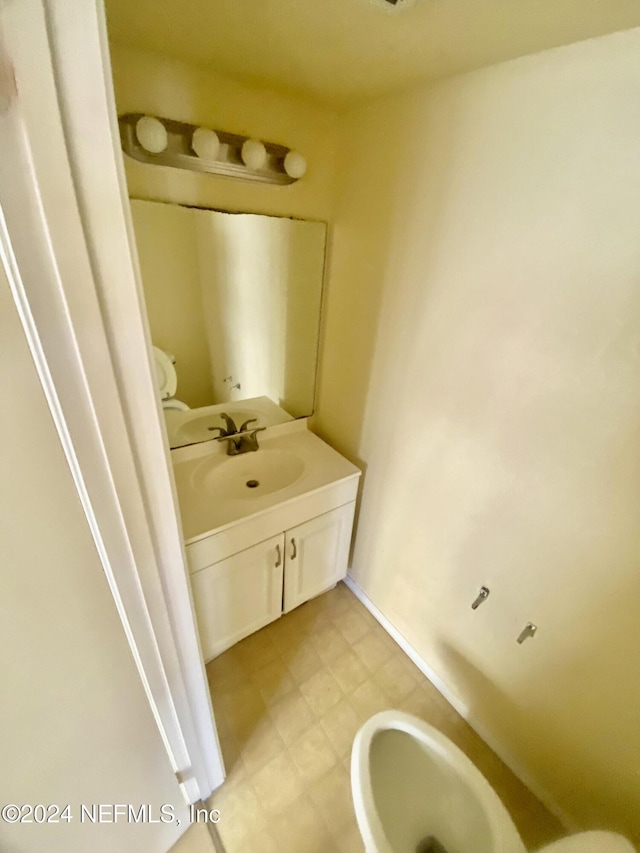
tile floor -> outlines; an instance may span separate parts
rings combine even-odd
[[[363,851],[351,803],[349,760],[352,740],[361,723],[377,711],[396,707],[429,721],[451,738],[485,774],[506,805],[530,850],[563,834],[563,828],[449,705],[342,582],[335,589],[307,603],[239,643],[209,664],[207,670],[228,778],[209,802],[222,813],[218,829],[227,853],[332,853]]]
[[[207,826],[202,823],[196,824],[194,823],[182,836],[175,845],[171,848],[170,853],[218,853],[218,851]],[[218,849],[222,849],[221,842]]]

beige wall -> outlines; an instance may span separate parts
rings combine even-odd
[[[586,826],[614,826],[640,841],[640,726],[640,619],[640,524],[640,31],[636,30],[518,60],[380,101],[349,115],[341,122],[341,164],[317,423],[320,433],[367,468],[352,571],[355,580],[468,707],[473,718],[564,812]],[[539,625],[538,636],[519,647],[515,638],[528,619]],[[482,583],[492,588],[489,600],[475,613],[469,607]]]
[[[0,849],[46,853],[90,850],[94,853],[165,853],[185,828],[186,810],[140,682],[17,317],[4,274],[0,270],[0,314],[2,318],[0,381],[3,389],[0,422],[0,468],[3,472],[2,507],[0,514],[0,561],[4,570],[0,600],[0,669],[3,685],[0,707],[1,803],[70,804],[73,822],[54,825],[0,823]],[[156,818],[161,803],[173,804],[182,824],[81,824],[79,804],[152,804]]]
[[[164,167],[149,166],[125,157],[128,186],[132,197],[184,203],[221,209],[326,220],[331,209],[334,154],[337,117],[334,113],[302,99],[244,85],[228,78],[160,55],[135,51],[112,44],[111,55],[118,113],[139,112],[189,122],[282,144],[302,152],[307,157],[308,171],[303,180],[285,187],[241,181]]]

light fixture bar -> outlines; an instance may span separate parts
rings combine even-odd
[[[264,162],[257,168],[250,168],[243,160],[242,149],[249,138],[215,129],[220,143],[216,159],[209,159],[198,156],[192,148],[193,134],[199,126],[163,118],[157,119],[166,129],[167,136],[166,147],[157,153],[152,153],[140,143],[136,130],[137,122],[145,116],[140,113],[129,113],[118,117],[122,148],[127,155],[146,164],[160,165],[246,180],[282,185],[288,185],[296,182],[297,178],[286,173],[284,162],[291,149],[284,146],[268,142],[261,143],[266,151]]]

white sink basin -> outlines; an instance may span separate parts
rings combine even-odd
[[[222,462],[214,467],[203,468],[194,479],[194,487],[201,488],[209,494],[222,500],[254,500],[281,490],[297,481],[304,472],[305,466],[303,459],[298,455],[283,449],[273,449],[263,448],[256,452],[250,452],[237,456],[229,456]]]
[[[172,450],[173,466],[186,544],[223,529],[238,524],[251,517],[263,516],[288,503],[296,502],[328,489],[334,489],[337,483],[354,481],[345,491],[343,503],[353,499],[352,492],[360,473],[358,469],[307,429],[302,422],[294,421],[258,432],[259,450],[228,457],[226,441],[212,441]],[[326,508],[314,498],[315,516],[333,508],[333,504]],[[273,534],[266,532],[264,539]]]

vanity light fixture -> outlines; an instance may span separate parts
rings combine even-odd
[[[283,185],[292,184],[305,174],[307,165],[304,156],[282,145],[168,119],[130,113],[118,117],[122,148],[127,155],[146,164],[160,165],[248,180]]]
[[[135,131],[137,139],[140,144],[147,152],[156,154],[162,152],[167,148],[168,140],[167,130],[161,121],[154,117],[148,116],[140,116],[136,122]]]

